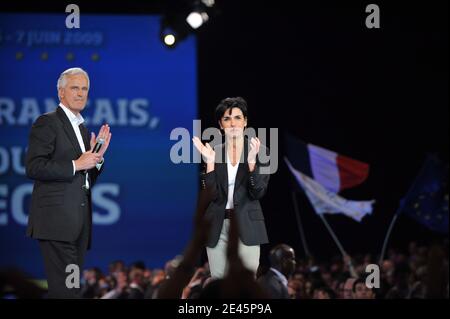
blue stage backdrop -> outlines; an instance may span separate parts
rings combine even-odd
[[[83,113],[88,129],[97,133],[101,124],[108,123],[111,127],[113,138],[105,158],[105,169],[93,191],[93,246],[86,259],[86,267],[97,266],[106,271],[109,262],[120,259],[128,263],[139,260],[145,261],[148,267],[163,267],[165,262],[182,252],[190,236],[197,192],[198,173],[196,164],[175,165],[170,160],[170,148],[175,142],[170,140],[170,131],[178,126],[192,130],[192,120],[197,117],[196,39],[191,36],[172,50],[164,47],[159,38],[159,16],[89,15],[81,13],[80,29],[67,29],[65,25],[66,14],[0,14],[0,267],[14,266],[37,278],[44,277],[43,264],[37,242],[24,236],[33,182],[25,176],[24,162],[29,131],[34,120],[41,114],[55,109],[58,104],[56,84],[61,71],[71,67],[81,67],[89,73],[91,82],[88,104]]]

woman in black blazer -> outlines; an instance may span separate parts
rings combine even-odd
[[[221,278],[225,275],[227,267],[226,250],[228,239],[229,219],[232,215],[237,220],[239,227],[239,254],[245,266],[256,274],[259,265],[260,245],[269,242],[259,199],[263,197],[266,192],[270,175],[261,173],[261,164],[258,159],[258,153],[264,148],[258,138],[247,139],[244,133],[247,123],[247,103],[242,97],[223,99],[216,108],[216,118],[220,127],[225,136],[225,143],[212,148],[208,143],[204,144],[196,137],[192,138],[194,145],[201,154],[206,163],[206,171],[202,176],[201,186],[210,190],[213,195],[205,216],[211,220],[211,229],[207,245],[207,253],[212,278]]]

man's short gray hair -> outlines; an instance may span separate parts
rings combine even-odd
[[[77,67],[73,68],[70,68],[62,72],[58,79],[57,84],[57,89],[63,88],[66,86],[67,82],[67,76],[79,74],[83,74],[86,78],[88,83],[88,90],[90,86],[90,82],[89,78],[88,73],[81,68]]]

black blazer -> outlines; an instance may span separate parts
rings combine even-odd
[[[288,299],[290,298],[287,287],[283,284],[280,278],[270,269],[269,269],[267,273],[258,278],[258,282],[269,295],[273,299]]]
[[[32,194],[27,231],[27,236],[38,239],[61,241],[76,241],[81,231],[85,216],[85,208],[81,204],[86,201],[84,191],[82,187],[85,183],[85,174],[78,170],[74,176],[72,160],[76,160],[82,153],[81,149],[70,121],[60,106],[55,111],[41,115],[34,123],[30,132],[28,149],[26,157],[26,175],[35,181]],[[90,141],[89,134],[85,126],[81,124],[80,129],[86,150],[90,150]],[[100,171],[95,167],[89,171],[89,180],[91,189],[94,184],[104,165]],[[87,203],[90,214],[89,223],[92,225],[91,202],[90,195]]]
[[[233,199],[234,199],[234,213],[239,226],[239,235],[242,242],[246,245],[256,245],[263,244],[268,242],[268,238],[263,214],[259,200],[264,196],[267,190],[270,174],[260,174],[261,164],[257,161],[255,170],[249,173],[247,158],[249,146],[246,138],[244,145],[244,149],[242,153],[236,177]],[[219,239],[222,226],[224,221],[225,209],[228,197],[228,175],[227,168],[225,143],[215,146],[216,156],[215,170],[201,175],[201,187],[204,189],[208,188],[211,192],[212,196],[212,200],[207,209],[205,215],[211,222],[211,228],[207,244],[208,247],[215,247]],[[261,145],[260,152],[266,152],[267,148]]]

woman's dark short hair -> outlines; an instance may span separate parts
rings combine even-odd
[[[231,98],[229,97],[224,99],[220,102],[216,108],[215,113],[215,115],[216,121],[220,121],[220,120],[223,116],[227,110],[231,110],[233,108],[237,108],[241,110],[245,118],[247,118],[247,102],[241,97],[233,97]]]

